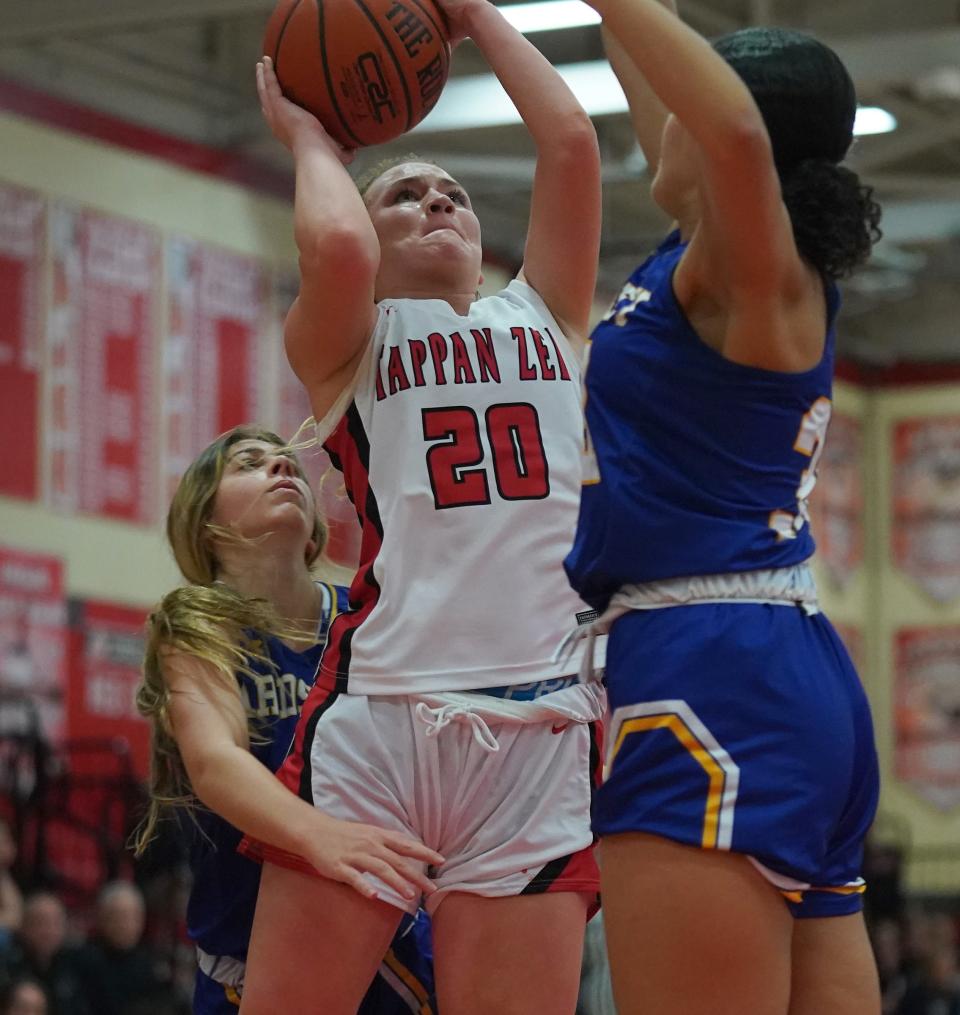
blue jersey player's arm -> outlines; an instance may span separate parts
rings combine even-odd
[[[633,127],[640,148],[646,161],[649,173],[655,173],[659,162],[662,134],[668,111],[612,32],[605,25],[601,29],[605,52],[626,97]],[[676,12],[676,0],[657,0],[668,10]]]
[[[763,119],[745,83],[708,42],[655,0],[592,0],[607,28],[671,114],[663,134],[660,167],[662,173],[668,147],[672,174],[668,194],[654,186],[654,197],[679,223],[690,243],[675,273],[675,291],[689,317],[716,322],[716,334],[709,343],[730,360],[771,370],[804,370],[815,364],[822,354],[826,316],[821,279],[800,257],[782,195],[770,141]]]
[[[434,887],[420,870],[419,862],[431,865],[443,862],[439,855],[409,837],[367,825],[330,818],[291,792],[250,752],[247,717],[236,687],[230,687],[211,663],[178,650],[168,650],[163,657],[164,675],[170,690],[169,721],[195,795],[211,810],[248,835],[305,858],[321,875],[346,883],[368,898],[375,894],[361,873],[371,870],[409,898]]]

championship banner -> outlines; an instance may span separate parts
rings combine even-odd
[[[945,602],[960,597],[960,416],[943,416],[901,421],[895,425],[893,444],[893,487],[892,552],[895,564],[935,600]]]
[[[860,419],[835,412],[831,419],[818,471],[818,480],[810,501],[811,525],[816,544],[816,559],[832,582],[839,588],[845,587],[863,561],[864,551],[863,511],[864,506],[863,449],[863,427]]]
[[[4,438],[6,449],[4,467],[0,472],[0,494],[32,500],[39,496],[39,419],[43,308],[43,271],[45,247],[45,202],[39,194],[4,185],[0,187],[0,371],[0,381],[4,410]]]
[[[156,518],[156,443],[153,363],[157,330],[157,302],[160,282],[159,241],[156,233],[141,223],[57,204],[52,211],[53,296],[48,323],[50,367],[50,408],[45,433],[49,454],[51,504],[64,511],[91,513],[146,525]]]
[[[150,732],[148,723],[138,714],[135,705],[135,693],[141,677],[145,640],[144,628],[147,611],[97,601],[71,601],[71,658],[68,700],[68,728],[71,738],[91,738],[105,740],[123,740],[128,746],[137,777],[147,778],[149,766]]]
[[[168,503],[180,477],[195,456],[219,434],[239,424],[258,422],[261,414],[259,349],[262,335],[269,323],[268,276],[257,260],[176,236],[166,243],[168,307],[168,332],[163,353],[163,412],[165,435],[164,494]]]
[[[59,558],[0,546],[0,734],[23,736],[39,734],[49,741],[58,741],[64,733],[65,719],[64,702],[67,684],[66,661],[67,638],[63,564]]]
[[[909,785],[918,795],[944,811],[960,805],[960,626],[901,629],[896,636],[894,772],[898,779]]]
[[[358,567],[362,534],[355,509],[346,494],[341,474],[333,467],[326,453],[317,445],[297,452],[313,489],[320,509],[328,525],[329,536],[325,554],[334,564],[353,570]],[[297,435],[297,442],[313,439],[313,427],[304,423],[311,419],[311,409],[305,389],[291,369],[284,353],[282,337],[283,320],[296,295],[298,282],[294,275],[280,273],[276,276],[274,305],[278,316],[275,345],[278,360],[277,373],[279,391],[277,400],[278,414],[277,433],[288,441]]]

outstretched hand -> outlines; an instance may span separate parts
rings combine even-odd
[[[325,820],[319,834],[312,839],[309,851],[304,857],[321,875],[349,885],[366,898],[377,898],[377,891],[363,875],[371,874],[395,890],[404,898],[411,899],[434,892],[435,886],[423,871],[423,865],[441,865],[444,857],[419,842],[403,834],[360,823],[333,819],[323,815]]]
[[[262,113],[274,136],[292,152],[296,139],[310,134],[324,143],[345,167],[354,159],[355,151],[341,146],[327,133],[319,121],[313,114],[292,102],[283,95],[270,57],[265,56],[256,64],[256,82]]]

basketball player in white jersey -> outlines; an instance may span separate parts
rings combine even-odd
[[[588,814],[603,694],[596,683],[578,681],[576,656],[562,666],[551,659],[564,634],[589,619],[587,607],[569,589],[561,564],[576,525],[583,426],[579,402],[579,359],[594,288],[600,229],[600,173],[597,141],[590,120],[550,64],[484,0],[445,0],[454,33],[473,37],[522,116],[538,152],[522,272],[501,293],[480,299],[481,231],[466,191],[440,167],[419,161],[393,165],[360,194],[341,164],[343,155],[312,116],[283,99],[268,60],[258,66],[258,87],[267,122],[294,156],[296,171],[295,233],[300,252],[301,290],[285,325],[288,359],[309,391],[318,435],[344,480],[363,527],[361,563],[350,593],[352,611],[337,618],[282,778],[297,793],[331,815],[402,830],[440,853],[445,861],[429,872],[437,889],[425,900],[433,919],[438,1003],[445,1014],[574,1011],[585,920],[598,898]],[[317,877],[300,858],[251,842],[247,850],[265,858],[242,1011],[353,1013],[404,911],[412,911],[420,900],[399,893],[371,870],[352,888]]]

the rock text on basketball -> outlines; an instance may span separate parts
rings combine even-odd
[[[404,4],[395,2],[387,13],[387,17],[409,56],[414,57],[418,55],[422,46],[433,41],[434,33],[430,25],[424,22],[417,11],[412,10]]]

